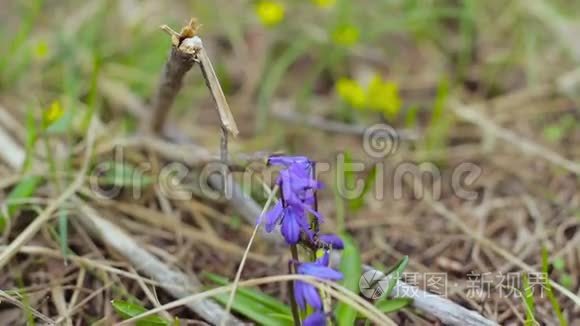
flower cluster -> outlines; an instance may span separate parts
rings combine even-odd
[[[402,101],[399,93],[399,89],[397,84],[391,81],[385,81],[377,73],[370,81],[366,88],[354,80],[346,78],[341,78],[336,85],[336,90],[339,96],[347,103],[354,108],[362,110],[366,109],[382,113],[388,119],[394,118],[399,112],[402,106]]]
[[[266,213],[266,231],[271,232],[277,224],[281,224],[281,232],[288,244],[293,245],[298,243],[300,236],[302,232],[312,239],[314,233],[311,229],[311,225],[308,214],[311,213],[314,219],[314,224],[320,223],[322,219],[321,215],[315,210],[316,201],[315,196],[315,192],[322,186],[313,178],[314,168],[314,163],[305,157],[297,157],[276,156],[269,158],[268,165],[277,165],[285,167],[280,173],[276,182],[281,190],[281,199],[270,211]]]
[[[302,156],[273,156],[268,159],[268,164],[283,167],[277,179],[276,183],[281,191],[281,197],[277,204],[265,214],[265,227],[267,232],[271,232],[279,225],[281,233],[288,244],[293,246],[299,243],[305,244],[310,250],[325,249],[324,255],[314,262],[293,262],[296,273],[315,277],[326,280],[335,281],[342,279],[342,274],[329,267],[329,254],[327,249],[343,249],[344,245],[340,237],[332,234],[319,234],[319,224],[323,222],[323,217],[317,210],[317,191],[323,186],[315,179],[315,163],[306,157]],[[304,320],[304,325],[316,326],[326,324],[326,317],[323,311],[322,300],[318,291],[313,285],[302,281],[296,281],[293,286],[294,290],[294,299],[303,312],[309,304],[315,311]]]

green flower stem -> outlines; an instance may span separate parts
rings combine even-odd
[[[291,309],[294,321],[294,326],[301,326],[301,322],[300,315],[297,304],[294,291],[294,281],[288,283],[288,288],[290,299]],[[290,275],[291,274],[296,274],[295,265],[299,260],[298,251],[296,245],[290,245],[290,249],[292,257],[292,261],[288,265]]]

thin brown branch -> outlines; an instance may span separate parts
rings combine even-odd
[[[195,45],[196,54],[196,58],[198,61],[207,86],[215,100],[222,128],[226,130],[234,136],[237,136],[239,132],[237,125],[228,104],[210,59],[199,37]]]
[[[162,132],[170,110],[176,96],[182,87],[185,74],[191,69],[195,62],[195,53],[189,45],[196,31],[189,33],[184,32],[188,26],[192,26],[191,21],[190,24],[183,28],[182,33],[178,33],[163,25],[162,29],[169,33],[172,37],[172,46],[171,51],[166,63],[158,86],[155,94],[151,102],[151,106],[148,119],[145,119],[145,130],[157,134]]]

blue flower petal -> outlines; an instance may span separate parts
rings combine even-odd
[[[304,275],[308,275],[328,280],[341,280],[343,277],[342,273],[336,271],[331,268],[320,265],[316,263],[302,263],[298,268],[298,272]]]
[[[268,164],[271,165],[279,165],[288,167],[289,166],[293,164],[305,164],[310,162],[310,161],[307,157],[303,156],[292,156],[276,155],[274,156],[270,156],[268,160]]]
[[[287,243],[291,244],[295,244],[298,242],[300,234],[300,226],[297,220],[298,216],[289,212],[286,213],[282,221],[281,232],[285,239]]]
[[[305,310],[306,310],[306,298],[304,295],[306,291],[306,288],[309,284],[305,282],[299,281],[294,281],[294,297],[296,300],[296,302],[300,308],[300,309]]]
[[[317,310],[321,310],[322,308],[322,301],[318,292],[315,286],[311,285],[312,284],[305,283],[303,287],[302,286],[303,295],[306,300],[307,303],[311,306]]]
[[[303,326],[325,326],[326,324],[326,318],[325,314],[321,311],[316,311],[308,316],[303,322]]]
[[[267,212],[265,214],[265,228],[267,232],[271,232],[275,227],[278,222],[282,216],[283,212],[283,206],[281,201],[278,201],[274,207]]]
[[[307,283],[300,281],[294,281],[294,295],[297,303],[301,310],[305,310],[306,308],[306,300],[304,296],[304,286],[308,284]]]

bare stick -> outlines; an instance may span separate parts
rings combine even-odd
[[[221,161],[225,164],[227,164],[229,160],[228,156],[228,132],[222,125],[221,132],[220,157]]]
[[[236,137],[239,133],[238,128],[230,109],[210,59],[209,58],[200,38],[197,37],[195,46],[196,52],[196,57],[200,65],[201,70],[207,85],[216,103],[220,120],[222,127]]]
[[[149,115],[144,127],[146,131],[152,132],[157,134],[162,132],[170,109],[176,97],[182,86],[184,76],[192,67],[195,62],[194,53],[187,45],[190,41],[191,37],[182,37],[183,32],[187,27],[182,30],[182,34],[176,32],[164,25],[160,27],[172,36],[172,48],[170,54],[166,63],[156,92],[152,100]]]

